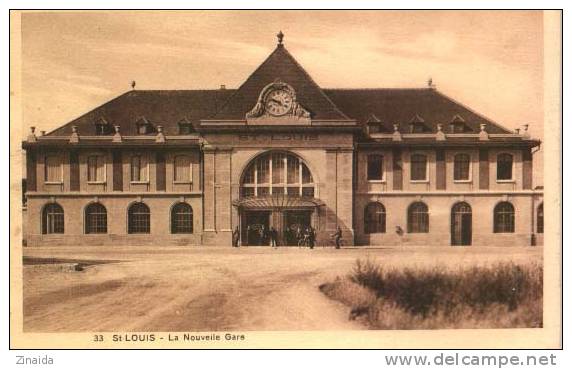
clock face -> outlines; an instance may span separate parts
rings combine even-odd
[[[279,89],[270,92],[266,97],[265,106],[267,112],[272,115],[276,116],[280,116],[285,114],[289,112],[292,106],[293,102],[292,97],[288,91]]]

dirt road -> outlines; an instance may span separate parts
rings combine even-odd
[[[145,247],[69,247],[65,248],[24,248],[25,257],[114,261],[87,266],[83,271],[75,271],[66,263],[42,264],[42,259],[32,265],[24,265],[24,331],[29,332],[137,331],[327,330],[367,329],[357,322],[348,320],[347,308],[327,298],[319,292],[318,286],[350,271],[356,259],[368,257],[380,260],[389,267],[441,264],[455,266],[468,263],[492,263],[502,260],[524,262],[541,260],[542,248],[462,248],[455,250],[448,248],[397,248],[333,250],[319,248],[315,250],[293,248],[273,250],[269,248]]]

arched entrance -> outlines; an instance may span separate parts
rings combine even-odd
[[[451,245],[458,246],[462,246],[471,245],[472,239],[472,210],[469,204],[465,202],[461,202],[453,205],[451,212]]]
[[[270,245],[268,232],[272,228],[276,229],[278,244],[283,245],[297,245],[300,231],[304,232],[309,226],[316,230],[318,223],[317,208],[323,204],[316,197],[316,184],[313,176],[305,162],[295,154],[283,151],[272,151],[260,155],[250,162],[242,174],[240,185],[240,198],[233,203],[238,207],[240,217],[241,239],[242,245]]]

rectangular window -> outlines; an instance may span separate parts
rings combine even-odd
[[[105,160],[104,156],[98,155],[89,156],[87,161],[88,169],[88,182],[103,182],[105,179]]]
[[[257,179],[258,183],[262,183],[265,184],[269,183],[269,175],[270,165],[269,167],[270,162],[268,157],[265,157],[257,161],[256,166],[257,164]]]
[[[411,177],[410,175],[412,181],[427,181],[427,156],[423,155],[416,154],[411,156]]]
[[[288,157],[287,160],[287,183],[291,183],[291,184],[300,182],[300,164],[298,159],[293,157]]]
[[[62,169],[61,158],[56,155],[49,155],[51,156],[46,156],[45,161],[45,182],[58,183],[62,183]]]
[[[465,181],[469,180],[470,176],[470,156],[466,154],[457,154],[454,159],[454,180],[459,181]]]
[[[509,154],[500,154],[497,158],[497,180],[504,180],[508,181],[513,179],[513,156]]]
[[[180,123],[179,126],[179,134],[182,135],[188,135],[192,133],[193,131],[193,129],[192,124],[188,123]]]
[[[148,182],[147,171],[147,164],[143,158],[143,157],[138,155],[131,158],[131,182]]]
[[[190,157],[185,155],[176,156],[174,162],[174,181],[182,183],[190,183],[192,178],[191,169],[191,161]]]
[[[302,190],[302,196],[307,197],[314,197],[314,187],[303,187]]]
[[[368,155],[367,160],[367,180],[383,180],[384,165],[383,160],[383,155]]]
[[[254,195],[254,187],[242,187],[241,192],[242,190],[242,197],[253,197]]]
[[[300,187],[296,186],[297,187],[287,187],[287,195],[294,196],[300,196]]]
[[[285,156],[282,154],[273,154],[272,157],[272,183],[275,184],[280,184],[285,183],[284,172],[284,166]]]

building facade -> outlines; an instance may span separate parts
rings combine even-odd
[[[533,189],[532,159],[541,142],[530,137],[526,127],[513,133],[437,91],[433,86],[416,89],[321,89],[285,48],[280,37],[276,48],[238,89],[155,91],[131,90],[47,134],[36,135],[34,128],[22,145],[26,153],[26,194],[25,241],[27,245],[98,245],[102,244],[165,245],[231,245],[232,232],[238,227],[242,245],[268,244],[260,238],[260,229],[276,228],[280,245],[295,245],[298,228],[314,227],[318,245],[331,243],[331,234],[340,226],[345,245],[542,245],[543,219],[542,190]]]

